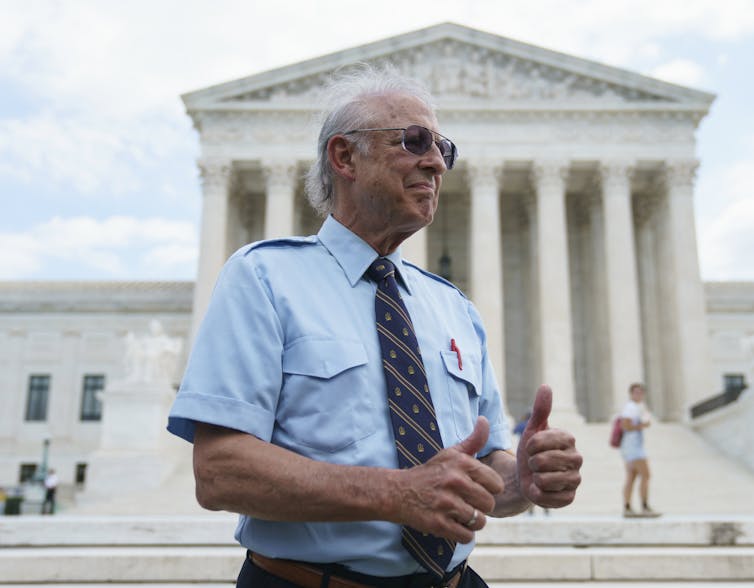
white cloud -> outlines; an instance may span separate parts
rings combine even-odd
[[[141,184],[146,174],[145,170],[158,165],[161,159],[174,154],[182,155],[193,150],[194,142],[187,130],[188,121],[157,119],[107,119],[78,116],[61,117],[47,111],[24,118],[0,120],[0,177],[5,176],[27,183],[40,181],[69,187],[67,193],[110,195],[147,188]]]
[[[27,2],[11,3],[6,10],[13,16],[12,42],[0,47],[0,63],[6,76],[41,96],[54,96],[59,110],[113,114],[128,117],[138,113],[158,111],[182,116],[181,93],[251,73],[285,56],[296,44],[291,32],[284,29],[287,15],[285,8],[244,1],[193,2],[133,0],[129,2],[105,2],[89,0],[62,3],[37,0],[35,19],[23,17]],[[279,22],[277,35],[269,35],[270,19]],[[309,23],[294,19],[288,22],[293,26],[308,27]],[[0,32],[12,28],[0,25]]]
[[[294,0],[271,3],[223,0],[211,3],[187,0],[108,2],[85,0],[64,3],[40,0],[29,2],[5,2],[0,25],[0,62],[4,78],[43,100],[43,110],[21,118],[0,120],[0,172],[25,180],[42,177],[49,181],[62,182],[83,193],[94,194],[105,186],[122,191],[139,188],[140,166],[159,150],[194,148],[195,142],[179,99],[181,93],[370,40],[362,30],[346,25],[339,2],[306,3]],[[679,32],[710,36],[737,36],[754,30],[754,10],[744,10],[745,3],[732,1],[723,6],[708,0],[638,0],[623,2],[588,0],[566,4],[554,0],[535,2],[527,10],[511,0],[473,0],[461,7],[458,2],[434,0],[429,14],[423,1],[411,6],[396,2],[405,17],[398,25],[390,11],[368,2],[357,2],[371,26],[369,33],[374,40],[449,19],[592,58],[630,66],[632,58],[655,60],[662,54],[658,38]],[[670,63],[658,73],[682,83],[701,74],[689,64]],[[318,20],[339,28],[339,36],[315,34]]]
[[[623,1],[587,0],[567,2],[552,0],[527,2],[525,7],[518,1],[487,0],[483,2],[470,0],[469,4],[476,7],[474,22],[461,22],[479,28],[539,45],[601,62],[633,69],[644,69],[644,63],[664,56],[668,59],[667,42],[679,39],[693,39],[697,43],[708,41],[738,41],[754,32],[754,11],[750,0],[733,0],[726,2],[711,0],[635,0]]]
[[[679,58],[678,42],[696,45],[725,41],[710,48],[720,65],[738,56],[739,46],[730,45],[754,34],[754,11],[751,0],[609,0],[533,0],[524,5],[518,0],[418,0],[414,2],[353,0],[345,13],[341,2],[281,0],[272,3],[243,0],[131,0],[127,2],[36,0],[0,0],[0,82],[12,91],[0,87],[0,176],[27,184],[28,192],[13,196],[16,201],[34,202],[32,194],[51,185],[68,198],[100,198],[137,193],[153,194],[174,204],[186,201],[187,174],[196,175],[190,162],[198,143],[179,99],[179,94],[448,20],[574,55],[640,71],[683,85],[705,87],[708,83],[700,64]],[[137,228],[108,219],[88,225],[73,217],[44,222],[50,211],[40,210],[33,225],[0,235],[0,277],[44,276],[53,267],[81,259],[82,268],[102,268],[103,278],[125,276],[141,267],[145,279],[162,266],[166,275],[196,252],[196,242],[174,236],[175,242],[142,236],[143,246],[138,245]],[[731,230],[742,231],[734,217],[748,218],[745,191],[754,181],[744,169],[754,163],[745,161],[714,174],[713,182],[701,188],[701,201],[725,201],[700,223],[700,241],[712,248],[702,255],[704,274],[724,275],[737,264],[727,242]],[[354,7],[369,27],[352,26]],[[5,211],[5,226],[12,226],[13,215]],[[160,174],[154,170],[179,169],[183,171]],[[728,159],[741,159],[737,154],[725,152]],[[122,209],[123,198],[111,198]],[[87,243],[85,233],[98,236]]]
[[[154,247],[143,256],[143,262],[146,267],[151,267],[156,269],[163,268],[167,269],[180,266],[195,267],[197,259],[197,251],[196,246],[190,247],[183,246],[179,244],[169,244],[171,245],[159,246]]]
[[[120,158],[124,149],[121,139],[109,129],[96,125],[87,128],[70,119],[61,119],[47,113],[24,120],[0,120],[0,173],[28,182],[45,176],[48,181],[70,184],[78,191],[91,194],[100,188],[104,176],[129,178],[125,169],[117,170],[122,162]],[[124,186],[118,181],[112,185],[130,188],[134,186]]]
[[[705,280],[743,280],[754,281],[754,265],[751,258],[754,247],[754,197],[736,200],[726,207],[721,214],[710,223],[700,236],[701,254],[700,264],[702,269],[702,275]]]
[[[685,59],[676,59],[662,64],[654,68],[650,73],[651,76],[676,84],[697,87],[704,85],[705,79],[705,71],[698,63]]]
[[[554,2],[553,8],[559,8],[565,17],[569,13],[571,22],[581,19],[589,26],[602,25],[602,32],[606,34],[616,33],[632,37],[639,41],[646,35],[672,35],[682,32],[699,35],[704,38],[718,40],[724,39],[735,40],[754,31],[754,14],[750,0],[730,0],[723,3],[713,0],[635,0],[623,2],[605,2],[601,0],[589,0],[591,1],[566,4]]]
[[[754,280],[754,262],[752,255],[754,248],[754,137],[750,137],[748,149],[741,157],[703,175],[698,187],[699,199],[704,201],[702,206],[697,207],[697,224],[699,228],[700,265],[703,278],[707,280]]]
[[[16,234],[0,233],[0,279],[11,279],[26,278],[35,274],[42,267],[37,244],[33,236],[28,234]]]
[[[145,219],[112,216],[101,221],[90,217],[54,218],[27,231],[14,233],[0,233],[0,279],[24,279],[37,277],[39,271],[53,271],[54,267],[71,265],[77,268],[78,276],[64,276],[79,279],[90,273],[106,279],[171,279],[176,276],[183,279],[194,274],[198,249],[196,228],[191,223],[160,219]]]
[[[182,111],[178,96],[184,92],[397,33],[450,20],[610,62],[628,63],[635,54],[654,55],[660,50],[656,39],[677,34],[692,34],[709,39],[735,39],[754,31],[754,11],[749,0],[680,0],[634,0],[627,2],[588,0],[566,3],[556,0],[533,2],[525,8],[513,0],[470,0],[462,6],[456,1],[431,0],[412,4],[391,0],[378,4],[353,0],[370,26],[366,37],[363,28],[351,26],[351,16],[343,14],[341,2],[327,1],[312,3],[290,0],[266,3],[241,0],[193,1],[152,1],[108,2],[85,0],[64,3],[36,1],[30,13],[27,2],[6,3],[0,21],[0,63],[6,75],[34,88],[39,95],[54,96],[66,108],[94,109],[100,112],[130,114],[165,108],[177,115]],[[339,31],[337,36],[320,34],[324,23]],[[397,24],[391,6],[401,10],[402,20]]]

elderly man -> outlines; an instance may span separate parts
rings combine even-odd
[[[487,516],[510,516],[526,510],[531,503],[553,508],[571,504],[580,481],[581,457],[570,434],[547,427],[552,392],[545,386],[538,391],[531,418],[514,457],[480,318],[471,302],[451,284],[402,259],[399,246],[408,237],[433,221],[444,173],[456,164],[457,147],[439,132],[430,97],[421,86],[390,71],[362,68],[340,76],[330,88],[332,99],[321,128],[317,159],[307,180],[308,198],[327,218],[316,236],[265,241],[243,247],[229,259],[219,278],[205,318],[197,336],[169,421],[169,430],[193,443],[197,499],[204,508],[240,513],[236,538],[248,551],[237,585],[318,588],[481,586],[485,583],[464,563]]]

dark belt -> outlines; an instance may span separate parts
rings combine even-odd
[[[256,566],[273,575],[303,588],[416,588],[457,588],[466,566],[466,561],[449,573],[447,577],[440,581],[433,580],[429,574],[418,574],[406,576],[384,578],[376,576],[367,576],[363,574],[353,574],[365,579],[361,581],[346,578],[336,572],[332,573],[313,564],[284,559],[274,559],[250,552],[249,557]]]

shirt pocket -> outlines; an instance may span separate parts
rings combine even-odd
[[[325,453],[335,453],[374,433],[371,402],[365,391],[365,378],[367,355],[363,343],[357,340],[314,339],[308,338],[293,342],[284,352],[282,366],[284,376],[283,387],[277,410],[277,425],[294,446],[299,444]]]
[[[453,419],[458,440],[462,440],[469,436],[473,430],[477,418],[479,414],[479,398],[481,394],[479,375],[478,359],[472,354],[464,354],[462,368],[459,365],[459,359],[455,351],[441,351],[441,355],[447,375],[448,392]]]

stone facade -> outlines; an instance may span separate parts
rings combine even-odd
[[[202,316],[218,270],[229,254],[245,242],[288,234],[315,233],[319,223],[305,202],[301,177],[313,157],[316,128],[310,123],[318,108],[317,91],[335,68],[357,61],[388,64],[425,81],[436,97],[441,131],[457,143],[462,155],[457,168],[445,175],[439,221],[405,242],[404,255],[420,265],[437,272],[441,255],[451,258],[453,280],[475,301],[486,323],[491,358],[503,380],[507,404],[516,416],[528,408],[537,382],[548,381],[556,391],[554,410],[561,420],[604,420],[622,404],[630,381],[645,380],[652,391],[659,417],[681,422],[688,406],[708,396],[713,387],[706,330],[703,287],[699,275],[693,217],[693,185],[696,166],[694,133],[714,97],[708,94],[447,23],[185,95],[183,99],[200,135],[204,196],[200,260],[194,304],[194,329]]]
[[[75,483],[77,469],[90,463],[92,455],[103,446],[103,416],[96,403],[84,402],[84,383],[87,376],[101,376],[105,389],[128,375],[127,346],[129,335],[142,337],[150,332],[150,322],[158,321],[167,334],[185,341],[189,335],[193,286],[190,282],[146,283],[85,282],[1,282],[0,288],[0,488],[18,485],[22,464],[40,464],[45,440],[49,440],[49,462],[56,470],[63,486],[69,487]],[[29,388],[31,376],[48,376],[44,405],[40,404],[37,414],[30,414]],[[174,373],[170,379],[171,390],[180,379],[180,373]]]

